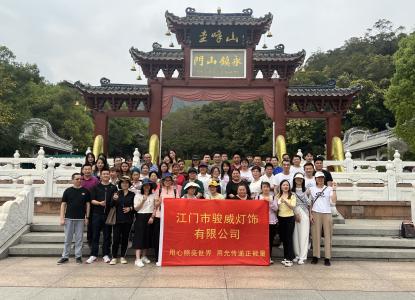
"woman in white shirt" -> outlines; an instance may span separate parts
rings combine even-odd
[[[256,166],[253,166],[251,169],[253,179],[249,186],[251,193],[251,195],[252,199],[256,199],[257,197],[261,192],[261,171],[260,167]]]
[[[332,220],[331,205],[336,203],[337,199],[336,191],[337,185],[334,181],[332,187],[324,186],[324,181],[325,177],[323,172],[315,172],[316,187],[311,187],[309,191],[312,201],[310,210],[311,210],[310,216],[313,248],[313,257],[311,263],[316,265],[320,257],[320,242],[322,230],[323,227],[324,233],[324,240],[325,260],[324,264],[327,266],[331,265],[330,261],[331,257],[333,222]]]
[[[136,250],[136,258],[135,265],[139,267],[143,267],[145,263],[147,264],[151,262],[146,255],[148,250],[151,246],[151,225],[154,220],[155,212],[156,194],[152,193],[155,187],[153,182],[146,178],[145,178],[142,183],[141,191],[135,195],[134,200],[134,208],[136,212],[136,219],[134,225],[135,231],[133,243],[133,246]]]
[[[247,159],[245,158],[241,160],[241,166],[239,170],[240,172],[241,180],[245,181],[248,183],[249,183],[253,180],[252,176],[251,171],[249,168],[249,163]]]

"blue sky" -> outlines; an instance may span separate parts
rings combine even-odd
[[[123,1],[73,0],[69,1],[57,0],[1,0],[0,5],[0,44],[8,47],[15,53],[18,61],[36,63],[44,77],[51,82],[80,80],[92,84],[98,84],[101,77],[110,78],[112,82],[136,83],[136,73],[130,71],[132,60],[128,51],[131,46],[147,51],[151,50],[152,42],[157,41],[167,48],[169,41],[164,34],[167,30],[164,15],[166,9],[182,17],[185,13],[185,8],[190,6],[201,12],[215,12],[219,6],[223,12],[240,12],[245,8],[252,8],[256,17],[262,16],[270,11],[274,16],[272,28],[273,37],[266,40],[269,47],[283,42],[286,52],[294,52],[304,49],[310,54],[319,50],[325,51],[341,46],[344,41],[353,36],[360,36],[379,19],[384,18],[393,22],[395,26],[405,26],[407,31],[415,31],[415,1],[411,0],[351,0],[313,1],[301,0],[283,1],[279,0],[269,1],[183,1],[179,0],[171,1],[152,0],[148,1],[127,0]]]

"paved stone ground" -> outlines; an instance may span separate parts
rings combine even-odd
[[[36,258],[12,257],[0,261],[0,299],[7,299],[134,299],[144,299],[157,297],[159,299],[317,299],[391,299],[415,299],[415,262],[363,261],[333,261],[332,267],[326,267],[321,264],[314,266],[309,264],[287,268],[277,264],[267,267],[220,266],[214,267],[165,267],[159,268],[152,264],[142,268],[135,267],[131,259],[127,265],[110,266],[101,261],[90,265],[76,265],[73,259],[68,264],[56,266],[57,258]]]

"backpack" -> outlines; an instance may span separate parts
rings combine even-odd
[[[401,225],[401,236],[404,238],[415,238],[415,229],[414,224],[413,222],[408,220],[404,220]]]

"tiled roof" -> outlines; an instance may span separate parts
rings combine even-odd
[[[133,47],[130,48],[130,53],[134,61],[149,60],[159,60],[178,61],[182,61],[184,58],[183,50],[181,49],[172,49],[162,48],[160,44],[156,43],[153,43],[153,50],[148,52],[139,51],[139,50]]]
[[[357,94],[361,90],[362,86],[352,86],[348,88],[335,88],[335,81],[329,81],[326,85],[306,86],[290,86],[288,89],[288,97],[309,97],[318,96],[331,97],[329,96],[336,97],[349,96]]]
[[[196,12],[194,8],[187,7],[186,12],[186,17],[181,17],[177,16],[167,11],[166,11],[165,15],[168,27],[171,29],[177,26],[211,25],[234,25],[249,26],[264,27],[264,31],[269,30],[272,22],[273,16],[270,12],[263,17],[255,18],[252,15],[253,11],[249,8],[242,11],[242,13],[221,13],[220,11],[216,13],[202,13]]]
[[[149,88],[147,85],[125,84],[112,84],[109,79],[105,78],[101,78],[100,83],[101,81],[101,86],[92,86],[88,84],[84,84],[79,81],[75,82],[74,84],[68,83],[69,85],[74,87],[80,91],[80,92],[85,93],[92,95],[117,95],[140,96],[149,96]]]
[[[277,45],[279,46],[275,46],[275,49],[269,50],[255,50],[253,53],[253,60],[256,62],[271,62],[275,61],[288,62],[299,62],[300,66],[303,62],[305,58],[306,54],[305,50],[295,53],[284,53],[284,46],[282,45]]]

